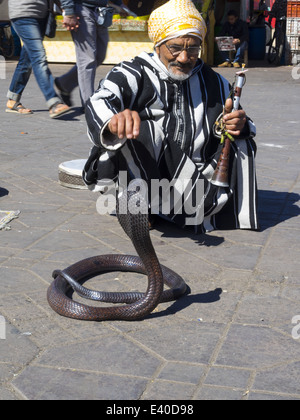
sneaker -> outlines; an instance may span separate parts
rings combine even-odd
[[[234,68],[240,68],[240,64],[238,62],[234,62],[233,65]]]
[[[217,66],[219,67],[231,67],[231,63],[228,61],[226,61],[221,64]]]

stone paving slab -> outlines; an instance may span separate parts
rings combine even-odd
[[[249,70],[242,100],[248,115],[254,119],[258,130],[257,170],[259,190],[260,231],[220,231],[199,235],[191,231],[184,231],[161,221],[150,234],[161,262],[182,275],[192,290],[190,294],[175,302],[160,304],[152,314],[142,321],[85,322],[59,317],[48,305],[46,295],[53,271],[94,255],[113,253],[135,254],[132,244],[123,232],[115,216],[100,216],[96,210],[97,195],[85,190],[81,191],[62,187],[58,182],[58,165],[64,161],[87,158],[90,148],[84,116],[79,113],[79,94],[75,93],[75,109],[58,120],[50,119],[40,92],[33,76],[24,94],[22,102],[36,112],[27,117],[4,113],[6,91],[16,62],[7,62],[7,80],[0,80],[0,210],[21,210],[19,218],[11,221],[11,231],[0,231],[0,316],[6,320],[6,337],[0,340],[0,400],[170,400],[300,400],[299,372],[300,368],[300,330],[292,319],[300,315],[299,244],[299,128],[300,82],[291,77],[291,67],[266,68],[254,67]],[[112,291],[145,290],[147,283],[145,276],[125,273],[107,273],[90,281],[88,286]],[[51,64],[55,76],[64,73],[70,66]],[[221,73],[231,81],[234,76],[234,69],[222,69]],[[97,79],[102,78],[111,67],[103,66],[98,70]]]

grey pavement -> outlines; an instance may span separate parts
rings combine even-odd
[[[63,400],[67,399],[130,400],[287,400],[300,399],[300,299],[299,216],[299,132],[300,80],[293,80],[291,67],[270,68],[259,66],[250,68],[241,103],[256,123],[258,148],[257,167],[261,231],[218,231],[200,235],[181,230],[162,222],[150,233],[160,261],[180,274],[191,288],[191,294],[173,302],[159,305],[152,315],[141,321],[84,322],[64,318],[52,311],[47,302],[46,295],[53,269],[62,269],[86,257],[108,253],[134,253],[131,243],[113,216],[100,216],[96,210],[97,195],[85,190],[68,189],[58,184],[58,165],[65,161],[87,158],[90,148],[84,117],[77,108],[57,121],[50,119],[42,96],[33,76],[23,96],[23,103],[35,111],[31,117],[4,113],[6,92],[16,62],[8,62],[6,80],[0,80],[0,211],[21,211],[18,218],[10,222],[11,230],[0,230],[0,322],[5,320],[6,334],[0,341],[0,400]],[[104,290],[146,290],[147,280],[144,276],[126,273],[110,273],[91,280],[89,286]],[[51,64],[54,75],[62,74],[70,66]],[[221,74],[233,81],[234,69],[222,69]],[[96,77],[100,78],[111,68],[102,66]],[[75,102],[79,108],[79,97],[76,91]]]

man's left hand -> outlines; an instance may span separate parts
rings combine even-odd
[[[225,103],[224,113],[223,120],[225,124],[226,129],[228,133],[234,136],[239,136],[246,123],[246,115],[245,111],[241,109],[236,111],[232,112],[233,104],[231,99],[227,99]]]
[[[64,16],[63,21],[63,27],[70,31],[77,31],[79,27],[79,20],[80,18],[75,15],[72,15],[68,16]]]

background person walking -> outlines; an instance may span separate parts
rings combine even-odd
[[[70,30],[75,46],[77,65],[73,66],[69,72],[55,79],[55,83],[62,98],[66,104],[71,105],[71,93],[79,84],[79,89],[83,109],[87,101],[94,92],[94,87],[96,71],[97,67],[101,65],[105,58],[109,39],[108,28],[105,24],[100,23],[98,7],[107,8],[108,0],[61,0],[61,5],[63,10],[64,18],[63,22],[66,29]],[[122,0],[113,0],[112,2],[122,14],[127,15],[127,13],[119,8],[123,6]]]
[[[23,45],[18,63],[13,76],[7,95],[8,100],[6,111],[25,115],[32,114],[32,110],[23,106],[20,101],[23,92],[29,80],[31,74],[33,70],[37,83],[45,98],[49,111],[50,118],[56,118],[70,110],[70,107],[62,103],[54,88],[54,79],[48,65],[45,50],[43,44],[48,14],[49,4],[48,0],[9,0],[9,16],[16,32],[22,41]]]

